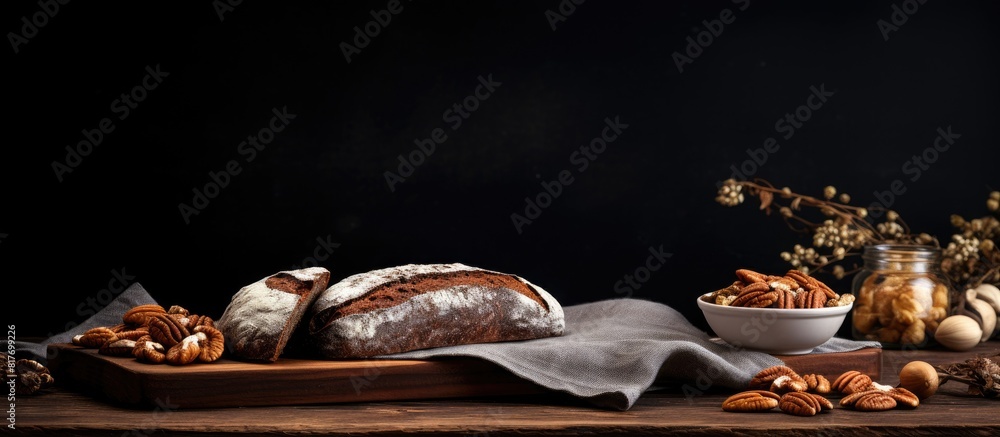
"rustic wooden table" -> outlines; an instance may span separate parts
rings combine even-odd
[[[583,434],[629,435],[655,434],[824,435],[903,435],[926,434],[957,435],[1000,435],[1000,399],[987,399],[966,395],[963,383],[949,382],[914,410],[896,410],[876,413],[839,409],[811,417],[797,417],[777,411],[753,414],[723,412],[719,405],[730,392],[710,392],[686,397],[678,386],[647,393],[629,411],[605,411],[556,394],[496,398],[342,404],[190,410],[175,410],[168,402],[154,408],[127,408],[109,404],[84,394],[60,388],[35,396],[17,398],[15,430],[5,429],[9,435],[80,436],[103,435],[136,436],[169,435],[219,436],[224,435],[412,435],[416,434],[489,435],[550,435]],[[990,341],[966,353],[937,350],[911,351],[884,351],[882,384],[897,384],[897,371],[910,360],[923,360],[937,365],[958,362],[977,355],[1000,354],[1000,341]]]

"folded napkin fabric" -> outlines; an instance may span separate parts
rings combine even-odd
[[[742,389],[752,376],[764,368],[783,363],[778,358],[765,353],[739,349],[721,342],[696,327],[679,312],[664,304],[638,299],[612,299],[564,307],[565,335],[522,341],[460,345],[413,351],[377,357],[381,359],[431,359],[437,357],[474,357],[492,362],[520,377],[552,390],[569,394],[602,408],[626,411],[657,382],[678,382],[703,380],[707,374],[713,387]],[[95,326],[109,326],[119,323],[124,312],[135,305],[156,303],[141,285],[135,283],[101,311],[73,330],[52,337],[41,344],[20,342],[18,348],[44,361],[46,344],[70,342],[73,336]],[[845,351],[878,346],[878,342],[860,342],[836,338],[816,349],[817,353]]]

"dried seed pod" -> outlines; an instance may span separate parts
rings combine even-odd
[[[115,332],[106,327],[95,327],[84,332],[78,340],[80,346],[88,348],[98,348],[108,341],[112,341],[117,339]]]
[[[206,325],[201,325],[194,328],[194,336],[198,337],[200,350],[198,359],[202,362],[211,362],[215,361],[221,357],[225,349],[225,341],[224,336],[219,330],[214,327]]]
[[[735,394],[727,398],[722,404],[723,411],[738,412],[757,412],[770,410],[778,406],[780,397],[776,394],[765,390],[750,390]]]
[[[851,370],[843,373],[835,379],[832,385],[833,389],[843,394],[848,395],[854,393],[869,390],[872,386],[873,382],[869,376],[855,370]]]
[[[155,304],[147,304],[145,305],[140,305],[132,308],[125,313],[122,318],[123,322],[130,325],[141,326],[146,324],[152,316],[159,314],[165,314],[166,310],[162,306]]]
[[[831,392],[831,383],[825,376],[818,374],[808,374],[803,376],[803,378],[807,384],[808,390],[815,393],[824,394]]]
[[[190,335],[185,323],[170,315],[164,313],[152,316],[149,320],[149,333],[152,339],[169,349]]]
[[[173,365],[184,365],[189,364],[197,360],[200,354],[199,340],[197,336],[192,335],[185,338],[181,341],[168,349],[166,355],[166,362]]]
[[[136,341],[135,346],[132,351],[133,356],[140,361],[156,364],[164,363],[166,360],[166,350],[161,344],[154,341],[149,336],[145,336]]]
[[[103,355],[122,357],[132,356],[132,352],[136,343],[134,340],[126,339],[115,339],[117,340],[107,342],[100,347],[98,352]]]

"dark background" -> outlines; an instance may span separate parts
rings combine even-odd
[[[409,2],[348,64],[340,48],[388,2],[242,3],[220,17],[210,2],[70,2],[16,52],[8,46],[5,57],[5,137],[1,160],[4,204],[0,218],[0,263],[3,267],[4,323],[16,323],[18,336],[45,336],[86,318],[77,307],[100,295],[117,270],[143,285],[159,302],[218,317],[238,288],[308,259],[324,238],[339,244],[320,265],[331,270],[334,280],[362,271],[408,263],[457,262],[521,275],[548,290],[565,305],[621,297],[614,284],[643,265],[652,246],[673,255],[632,297],[668,303],[706,329],[695,296],[729,284],[737,267],[782,274],[789,267],[777,255],[809,237],[791,233],[780,219],[757,210],[755,201],[730,209],[715,203],[716,185],[770,136],[781,144],[754,175],[811,195],[832,184],[866,206],[895,179],[903,179],[907,190],[892,205],[914,229],[949,238],[949,215],[983,216],[987,192],[998,188],[996,18],[996,2],[926,2],[884,41],[876,21],[890,21],[895,2],[752,2],[745,11],[735,2],[589,1],[581,4],[553,30],[546,16],[559,2]],[[383,174],[439,126],[449,138],[392,192]],[[564,169],[576,177],[540,216],[518,234],[510,218]],[[60,182],[51,167],[104,118],[112,117],[116,128]],[[728,7],[737,18],[680,73],[671,56]],[[178,209],[233,159],[243,170],[187,225]],[[901,166],[933,143],[937,128],[949,126],[962,137],[914,182]],[[251,163],[238,150],[241,140],[267,126],[275,107],[297,116]],[[600,133],[608,116],[629,126],[583,173],[569,155]],[[442,119],[443,112],[473,93],[481,75],[502,83],[456,131]],[[775,122],[805,103],[813,85],[836,93],[786,140],[775,129]],[[122,121],[111,109],[112,101],[142,82],[147,65],[170,74]],[[16,33],[41,7],[32,2],[3,2],[3,30]],[[823,277],[842,292],[850,283]]]

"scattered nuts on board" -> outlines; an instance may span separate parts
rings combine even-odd
[[[851,305],[854,301],[854,295],[849,293],[838,294],[824,283],[798,270],[790,270],[784,276],[768,275],[747,269],[740,269],[735,271],[738,279],[729,286],[701,297],[704,301],[721,305],[747,307],[792,309],[819,308]]]
[[[835,391],[845,396],[839,401],[839,406],[859,411],[882,411],[900,408],[916,408],[922,399],[902,386],[896,387],[876,383],[868,376],[856,370],[847,371],[838,376],[832,383],[823,375],[815,374],[800,375],[788,366],[777,365],[763,369],[753,376],[747,385],[747,390],[731,395],[722,404],[722,410],[733,412],[765,412],[777,408],[788,414],[802,416],[813,416],[825,411],[834,409],[834,404],[823,395]]]
[[[28,359],[15,359],[15,357],[4,354],[0,354],[0,358],[6,364],[10,379],[9,384],[12,384],[11,389],[16,395],[36,395],[55,384],[55,380],[46,366],[34,360]]]
[[[87,348],[98,349],[99,354],[122,357],[134,357],[137,361],[153,364],[163,364],[184,365],[196,362],[211,363],[222,357],[225,347],[225,340],[223,334],[215,328],[213,319],[207,316],[192,314],[185,308],[175,305],[166,310],[162,306],[154,304],[134,306],[123,315],[121,324],[108,327],[95,327],[73,338],[73,344]]]

